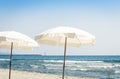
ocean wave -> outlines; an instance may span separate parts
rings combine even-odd
[[[55,62],[62,63],[64,61],[60,60],[43,60],[43,62]]]
[[[104,68],[102,69],[113,68],[116,66],[108,65],[110,66],[88,66],[88,68],[91,68],[100,69]]]
[[[111,69],[116,67],[112,65],[84,65],[86,66],[82,65],[77,65],[73,64],[69,65],[66,64],[65,68],[66,66],[66,69],[71,70],[77,70],[84,71],[91,70],[95,70],[98,69],[96,70],[100,69],[98,70],[103,69]],[[53,69],[59,68],[58,69],[62,68],[63,64],[44,64],[45,67]]]
[[[88,71],[90,69],[84,68],[72,68],[69,70],[77,70],[84,71]]]
[[[117,67],[120,67],[120,64],[116,64],[113,66]]]
[[[62,68],[58,67],[53,67],[55,68],[51,67],[47,67],[47,69],[58,70],[62,70]]]
[[[0,59],[0,61],[10,61],[10,59]]]
[[[103,63],[105,61],[78,61],[70,60],[66,60],[66,63]],[[45,62],[52,62],[63,63],[63,60],[42,60]]]
[[[44,66],[49,67],[49,66],[56,67],[60,67],[64,65],[60,64],[43,64]]]
[[[104,60],[104,62],[111,63],[120,63],[120,60]]]
[[[115,72],[116,74],[120,74],[120,70],[116,70]]]
[[[68,61],[67,59],[66,63],[66,67],[69,68],[70,68],[74,70],[80,70],[84,69],[82,70],[95,69],[105,69],[109,68],[110,69],[118,67],[120,67],[120,64],[113,63],[115,64],[111,63],[107,63],[102,61]],[[62,62],[62,60],[45,60],[43,61],[47,64],[43,64],[48,67],[48,66],[57,67],[62,67],[63,64],[58,62]],[[45,62],[49,62],[49,64],[48,64]],[[53,63],[54,62],[56,63]],[[78,69],[75,69],[76,68]]]
[[[29,65],[33,68],[38,68],[40,66],[36,65]]]
[[[115,65],[108,63],[104,63],[100,64],[72,64],[70,65],[66,64],[65,68],[69,70],[78,70],[82,71],[95,70],[103,70],[106,69],[104,70],[109,69],[113,69],[120,68],[117,66],[120,66],[120,65],[116,65],[115,63]],[[44,66],[48,68],[49,70],[49,68],[52,69],[58,69],[56,68],[61,69],[63,65],[64,64],[44,64]]]

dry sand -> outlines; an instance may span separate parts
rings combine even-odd
[[[11,79],[61,79],[61,76],[57,75],[50,74],[46,74],[33,72],[20,71],[12,70],[11,74],[12,72]],[[8,74],[8,70],[6,69],[0,69],[0,79],[8,79],[9,78]],[[63,79],[96,79],[94,78],[83,78],[77,77],[65,76],[65,78]]]

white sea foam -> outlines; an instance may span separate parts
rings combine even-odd
[[[110,70],[108,69],[117,70],[115,69],[120,67],[120,64],[118,63],[109,63],[102,61],[81,61],[75,60],[77,61],[73,60],[66,60],[66,65],[65,69],[68,70],[75,70],[76,72],[76,70],[80,71],[78,70],[83,71],[88,71],[88,70],[92,71],[90,70],[94,71],[99,70],[97,71],[102,70]],[[63,60],[44,60],[43,59],[44,63],[43,65],[48,69],[62,69],[63,64]],[[120,73],[120,71],[116,71],[115,73]]]
[[[70,60],[66,60],[66,63],[103,63],[103,61],[80,61]],[[63,63],[63,60],[44,60],[44,62],[52,62]]]
[[[120,67],[120,64],[115,64],[115,67]]]
[[[64,61],[60,60],[42,60],[45,62],[55,62],[62,63]]]
[[[108,63],[101,61],[75,61],[67,60],[66,63],[66,67],[77,68],[79,68],[80,71],[80,69],[86,70],[86,68],[88,68],[93,69],[91,68],[95,69],[100,68],[98,69],[105,68],[103,69],[110,68],[114,68],[116,66],[120,66],[119,64],[115,65],[111,64],[113,63]],[[56,66],[61,67],[63,62],[62,60],[44,60],[44,62],[49,62],[49,63],[53,62],[57,64],[45,64],[45,66],[49,66],[58,67]],[[74,70],[78,70],[78,69],[74,69]]]
[[[110,65],[108,66],[87,66],[90,68],[98,68],[96,69],[100,68],[99,69],[105,68],[103,69],[111,68],[115,67]]]
[[[42,64],[45,66],[50,67],[48,66],[57,67],[61,67],[63,65],[61,64]]]
[[[38,65],[29,65],[33,68],[38,68]]]
[[[69,70],[77,70],[86,71],[90,69],[85,68],[72,68]]]
[[[116,70],[115,73],[120,74],[120,70]]]
[[[10,61],[10,59],[0,59],[0,61]]]

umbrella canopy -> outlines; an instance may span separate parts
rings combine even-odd
[[[18,32],[12,31],[2,31],[4,32],[0,32],[0,48],[6,48],[11,49],[10,55],[10,59],[9,72],[9,79],[11,79],[11,70],[12,56],[12,52],[13,48],[18,49],[28,50],[38,46],[37,42],[36,42],[29,37],[25,35]]]
[[[73,46],[78,47],[84,45],[90,45],[95,44],[95,36],[94,36],[87,32],[82,30],[70,27],[56,27],[58,28],[54,28],[46,31],[37,35],[35,38],[36,41],[41,44],[56,45],[64,45],[64,57],[63,68],[62,79],[64,79],[65,62],[66,58],[66,47],[69,46]]]
[[[7,49],[11,48],[10,45],[11,47],[11,42],[13,42],[14,43],[13,48],[18,49],[28,50],[34,48],[32,47],[37,47],[38,45],[34,40],[27,36],[21,33],[13,31],[4,31],[0,32],[0,48],[9,48]]]
[[[87,32],[82,30],[70,27],[59,27],[51,29],[39,34],[35,37],[35,40],[39,43],[51,45],[64,45],[65,41],[65,37],[67,37],[67,46],[74,46],[78,47],[82,45],[95,44],[95,36],[94,36]]]

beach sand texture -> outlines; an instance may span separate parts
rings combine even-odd
[[[12,72],[11,79],[61,79],[61,76],[57,75],[50,74],[46,74],[33,72],[20,71],[12,70]],[[9,75],[8,70],[8,69],[0,69],[0,79],[8,79],[8,73]],[[83,78],[77,77],[65,76],[65,79],[96,79],[94,78]]]

